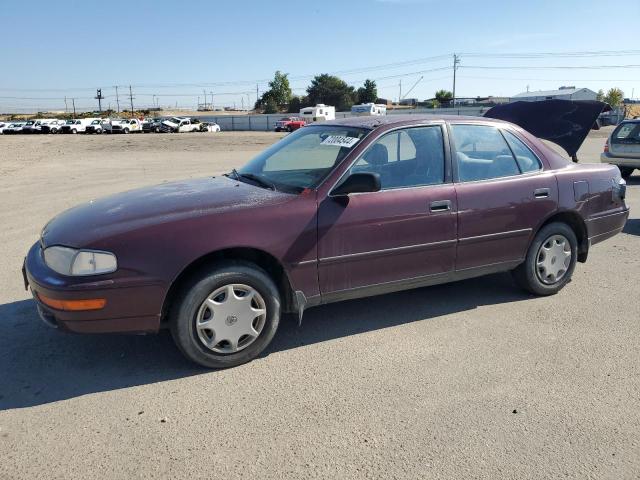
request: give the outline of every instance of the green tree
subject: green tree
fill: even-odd
[[[367,79],[364,83],[364,86],[359,88],[357,91],[358,101],[361,103],[375,103],[378,96],[377,93],[377,86],[375,81]]]
[[[288,104],[291,98],[292,94],[288,78],[288,74],[276,71],[273,80],[269,82],[269,91],[273,99],[277,105],[284,105]]]
[[[266,100],[263,105],[263,109],[265,114],[273,114],[278,112],[278,106],[273,98],[269,97]]]
[[[255,109],[265,109],[267,105],[272,103],[276,105],[276,108],[287,105],[291,99],[292,93],[288,78],[289,75],[276,70],[273,80],[269,82],[269,89],[263,93],[263,94],[258,100],[255,105]]]
[[[604,91],[601,89],[599,89],[597,93],[596,100],[600,101],[604,101],[605,95]]]
[[[624,94],[622,90],[618,88],[614,87],[614,88],[609,89],[607,93],[604,98],[604,101],[613,107],[617,107],[621,106],[624,98]]]
[[[439,103],[441,105],[445,105],[450,103],[453,98],[453,93],[449,91],[443,89],[436,92],[435,93],[435,98]]]
[[[356,100],[357,94],[355,89],[339,78],[328,74],[322,74],[317,76],[312,80],[311,85],[307,88],[308,99],[311,104],[323,103],[328,105],[335,106],[337,111],[342,111],[349,110]]]

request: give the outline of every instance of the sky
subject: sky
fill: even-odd
[[[245,106],[256,101],[256,83],[261,93],[277,69],[289,74],[294,93],[303,95],[313,74],[334,73],[357,88],[368,78],[376,80],[380,97],[397,100],[399,96],[422,99],[431,98],[436,90],[453,88],[453,53],[460,54],[455,96],[512,96],[525,90],[546,90],[569,84],[596,90],[620,87],[627,97],[640,97],[640,52],[628,26],[618,30],[619,20],[640,19],[640,0],[628,0],[611,9],[611,2],[586,0],[501,1],[487,0],[335,0],[133,1],[4,1],[0,11],[0,34],[4,40],[0,53],[0,113],[25,110],[61,109],[74,98],[77,108],[97,108],[96,88],[102,88],[103,107],[116,107],[115,84],[118,88],[121,109],[129,105],[129,84],[132,88],[135,108],[154,105],[193,108],[205,98],[216,106]]]

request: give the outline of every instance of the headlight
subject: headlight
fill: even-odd
[[[106,252],[87,250],[79,250],[66,247],[57,246],[49,247],[44,250],[44,259],[47,266],[59,274],[71,276],[80,276],[104,274],[114,272],[117,268],[117,260],[114,254]]]

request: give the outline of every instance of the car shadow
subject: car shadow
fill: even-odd
[[[160,382],[194,375],[215,373],[192,364],[182,357],[167,331],[152,336],[118,335],[78,335],[61,333],[44,325],[37,317],[33,300],[26,300],[0,305],[0,410],[30,407],[72,398],[83,395]],[[285,317],[274,340],[263,355],[317,343],[417,321],[422,321],[457,312],[470,310],[482,305],[506,303],[525,299],[530,297],[516,288],[508,274],[492,275],[490,281],[484,278],[390,294],[361,300],[354,300],[313,308],[305,312],[302,326],[298,328],[297,319]]]

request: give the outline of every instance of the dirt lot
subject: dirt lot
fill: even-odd
[[[281,136],[277,133],[227,133],[216,134],[100,136],[0,136],[0,244],[0,479],[35,478],[412,478],[595,478],[620,479],[640,476],[640,177],[631,180],[627,199],[633,210],[624,233],[594,248],[587,264],[578,264],[573,282],[553,298],[535,298],[522,294],[505,274],[308,310],[301,329],[292,323],[283,324],[268,354],[251,363],[228,371],[208,372],[183,361],[168,336],[72,336],[46,328],[37,318],[33,304],[21,285],[21,259],[47,220],[62,209],[107,193],[174,179],[220,173],[237,166]],[[607,130],[592,134],[579,154],[581,161],[597,161]]]

